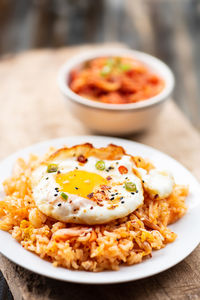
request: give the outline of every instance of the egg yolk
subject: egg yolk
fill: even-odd
[[[87,196],[95,190],[98,186],[107,184],[107,180],[101,176],[95,173],[93,173],[81,170],[74,170],[67,173],[62,174],[62,173],[56,175],[56,183],[60,186],[60,190],[64,192],[66,192],[70,194],[75,194],[81,197],[87,198]]]

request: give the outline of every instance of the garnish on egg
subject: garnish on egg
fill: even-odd
[[[77,157],[77,161],[81,163],[86,163],[88,160],[85,156],[81,154],[82,155],[80,155]]]
[[[103,171],[105,168],[105,162],[102,160],[98,161],[97,161],[95,165],[96,169],[99,170]]]
[[[57,172],[58,168],[58,165],[56,164],[49,164],[47,167],[47,173],[50,173]]]
[[[60,194],[63,199],[66,200],[68,199],[68,195],[66,193],[62,192],[60,193],[62,194]]]
[[[94,194],[93,192],[89,194],[86,196],[90,199],[92,199],[92,198]]]
[[[132,182],[125,182],[125,189],[128,191],[133,192],[137,192],[137,190],[136,185]]]
[[[121,175],[122,174],[127,174],[128,173],[128,169],[124,166],[119,166],[118,169]]]

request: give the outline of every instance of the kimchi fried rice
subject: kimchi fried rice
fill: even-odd
[[[47,216],[42,213],[37,207],[33,199],[30,179],[32,171],[40,164],[42,160],[46,159],[56,149],[50,149],[43,159],[31,154],[28,162],[20,158],[14,167],[12,176],[4,181],[3,185],[6,196],[0,203],[0,229],[7,231],[27,250],[34,252],[42,258],[53,263],[54,266],[60,266],[71,269],[91,271],[95,272],[105,270],[117,270],[121,264],[130,265],[142,262],[143,259],[152,257],[152,250],[159,250],[176,239],[176,233],[172,232],[167,226],[175,222],[186,213],[185,199],[188,194],[188,187],[181,185],[174,185],[173,190],[169,197],[158,200],[150,197],[144,190],[144,203],[132,213],[125,217],[110,222],[106,224],[96,225],[79,225],[61,222]],[[133,160],[138,168],[142,168],[148,171],[154,167],[150,162],[140,157],[132,156]],[[59,229],[67,229],[68,234],[63,236],[59,234]]]

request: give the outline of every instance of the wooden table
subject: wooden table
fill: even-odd
[[[57,50],[42,50],[26,52],[16,56],[2,60],[0,64],[0,129],[1,141],[0,158],[4,158],[12,152],[36,142],[52,138],[91,133],[69,114],[60,94],[56,82],[57,70],[66,59],[77,52],[82,51],[89,47],[76,47],[72,48],[64,48]],[[153,277],[133,282],[115,285],[106,285],[98,286],[73,284],[54,280],[43,277],[21,268],[0,255],[0,268],[8,283],[15,300],[43,300],[52,299],[56,300],[69,299],[109,299],[143,299],[152,300],[157,299],[165,300],[172,299],[177,300],[200,299],[200,247],[197,247],[193,253],[182,262],[170,269]],[[178,109],[173,102],[169,101],[155,124],[145,133],[134,135],[130,139],[150,145],[167,153],[182,163],[200,179],[200,157],[199,153],[200,147],[200,138],[198,134]]]

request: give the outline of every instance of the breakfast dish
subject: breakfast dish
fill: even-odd
[[[0,240],[0,251],[9,258],[24,267],[46,276],[69,281],[87,283],[113,283],[142,278],[157,273],[170,267],[180,261],[192,251],[199,242],[197,231],[199,220],[199,203],[198,199],[199,185],[188,171],[172,159],[155,150],[143,145],[120,139],[101,137],[89,137],[85,136],[54,140],[33,146],[18,153],[1,163],[0,180],[3,184],[5,193],[0,202]],[[13,167],[14,163],[19,157],[17,164]],[[46,153],[51,145],[50,151]]]
[[[85,98],[103,103],[116,104],[121,104],[134,103],[148,99],[157,95],[164,89],[165,85],[164,80],[147,67],[146,65],[138,60],[129,57],[111,56],[102,56],[86,61],[83,66],[74,69],[70,72],[69,85],[72,91]]]
[[[162,248],[176,239],[176,234],[169,229],[167,225],[176,221],[186,213],[185,199],[188,194],[188,187],[175,184],[173,176],[166,171],[159,171],[147,160],[141,157],[128,155],[122,147],[111,144],[102,148],[94,148],[92,144],[86,143],[69,148],[65,147],[46,154],[44,158],[31,156],[27,163],[21,158],[16,163],[13,175],[3,182],[6,197],[0,203],[0,229],[9,231],[12,235],[24,248],[37,254],[42,258],[49,260],[56,266],[91,271],[101,271],[107,269],[116,270],[122,263],[129,265],[141,262],[144,258],[151,257],[153,250]]]

